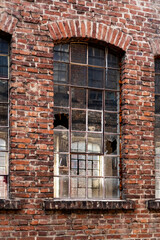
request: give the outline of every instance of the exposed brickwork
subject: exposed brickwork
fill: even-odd
[[[154,208],[156,212],[150,211],[146,206],[146,201],[155,199],[154,146],[154,56],[160,54],[159,42],[160,20],[160,6],[159,1],[147,0],[60,0],[2,0],[0,4],[0,30],[12,35],[11,45],[10,116],[10,182],[9,197],[15,201],[23,200],[21,208],[13,211],[14,205],[6,201],[0,204],[1,208],[0,215],[0,239],[13,240],[17,239],[30,240],[57,240],[94,239],[156,240],[160,239],[160,215],[159,206]],[[123,179],[122,183],[124,199],[135,202],[135,210],[113,209],[114,204],[110,202],[112,211],[106,211],[102,209],[85,211],[76,209],[67,211],[59,210],[47,212],[44,208],[44,201],[53,198],[53,103],[53,51],[54,41],[68,40],[73,37],[78,38],[101,40],[125,51],[122,67],[122,165]],[[20,208],[18,204],[14,208]],[[152,207],[151,201],[148,206]]]

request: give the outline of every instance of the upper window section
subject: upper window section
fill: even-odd
[[[9,53],[9,49],[8,42],[0,38],[0,78],[8,78],[8,65]]]
[[[54,198],[61,199],[116,199],[120,197],[119,184],[119,167],[120,151],[119,147],[120,139],[119,106],[120,90],[119,83],[120,78],[119,57],[107,48],[102,46],[85,43],[71,43],[67,44],[59,44],[54,46]]]

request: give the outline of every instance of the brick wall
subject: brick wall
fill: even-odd
[[[16,239],[31,240],[43,240],[52,239],[56,240],[97,239],[155,240],[160,239],[160,207],[151,205],[149,209],[145,203],[149,200],[154,200],[155,194],[154,149],[154,56],[160,55],[160,42],[159,37],[160,27],[160,4],[159,0],[59,0],[14,0],[10,1],[4,0],[0,2],[0,30],[11,35],[11,62],[10,71],[11,75],[10,84],[10,180],[9,199],[14,200],[20,200],[20,207],[0,203],[0,239],[12,240]],[[87,209],[77,207],[64,210],[60,208],[56,210],[51,208],[45,209],[44,200],[53,198],[53,74],[53,50],[54,42],[74,38],[80,38],[101,40],[113,45],[125,51],[125,56],[123,60],[122,73],[122,183],[124,199],[135,201],[135,209],[122,207],[95,208],[91,207]]]

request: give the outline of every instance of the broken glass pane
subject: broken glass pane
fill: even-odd
[[[67,198],[69,194],[69,181],[68,177],[54,177],[54,198]]]
[[[87,56],[87,45],[85,44],[73,44],[75,43],[71,44],[71,62],[80,63],[86,64]]]
[[[0,39],[0,54],[8,54],[9,52],[9,45],[7,41],[1,38]]]
[[[119,149],[116,148],[119,147],[119,136],[115,135],[106,135],[105,133],[104,140],[104,150],[105,154],[119,154]]]
[[[68,109],[54,108],[54,129],[69,129],[69,111]]]
[[[72,108],[80,108],[85,109],[86,107],[86,91],[85,89],[77,88],[72,88]]]
[[[69,87],[57,85],[54,85],[54,106],[68,107],[69,101]]]
[[[101,88],[103,87],[104,71],[104,69],[102,68],[97,68],[89,67],[88,70],[88,86],[92,87]]]
[[[0,176],[0,198],[5,199],[3,198],[7,198],[7,176]]]
[[[86,113],[85,111],[77,110],[72,110],[72,130],[86,131]]]
[[[160,75],[155,75],[155,93],[160,93]]]
[[[108,67],[117,68],[119,68],[119,58],[116,54],[115,56],[114,54],[109,52],[108,55]]]
[[[156,114],[160,114],[160,96],[157,96],[156,94],[155,99],[155,112]]]
[[[71,198],[85,198],[86,194],[86,179],[84,178],[71,178]]]
[[[0,56],[0,77],[7,78],[8,78],[8,56]]]
[[[56,63],[55,61],[54,66],[54,75],[53,73],[54,77],[54,82],[60,83],[64,83],[67,84],[68,82],[69,76],[68,78],[69,70],[69,65],[64,63]]]
[[[119,198],[119,179],[113,178],[106,178],[105,181],[105,198],[111,199],[115,199]]]
[[[69,175],[69,155],[67,154],[60,154],[56,153],[58,154],[54,154],[54,175]]]
[[[102,200],[103,196],[103,178],[88,178],[88,198],[93,198],[93,199],[97,198],[101,198]]]
[[[1,151],[5,151],[8,150],[8,128],[0,128],[0,149]]]
[[[6,81],[0,80],[0,102],[8,102],[8,81]]]
[[[78,65],[71,65],[71,84],[74,85],[82,86],[86,86],[87,74],[87,67]]]
[[[74,152],[85,152],[86,150],[86,134],[84,133],[76,132],[72,132],[71,138],[72,136],[71,143],[71,151]]]
[[[68,146],[68,131],[54,131],[54,151],[57,152],[67,152],[69,151]]]
[[[97,48],[89,46],[88,49],[88,63],[89,65],[104,66],[105,64],[105,50],[100,48]]]
[[[0,175],[7,175],[8,173],[8,152],[0,152]]]
[[[86,157],[87,156],[83,155],[72,154],[71,157],[71,175],[76,175],[85,176],[86,174]]]
[[[90,111],[88,111],[88,131],[102,131],[102,112]]]
[[[91,153],[101,153],[102,151],[102,145],[103,147],[102,142],[103,137],[102,134],[90,133],[88,133],[88,152]]]
[[[110,89],[119,90],[119,84],[120,76],[120,72],[117,70],[108,69],[107,71],[106,69],[106,88]]]
[[[6,104],[0,104],[0,126],[8,126],[8,105]]]
[[[54,60],[56,61],[69,62],[69,44],[57,44],[59,45],[55,45],[54,48]]]
[[[118,170],[119,162],[119,158],[117,157],[111,157],[108,156],[104,157],[104,175],[107,176],[118,176]]]
[[[119,123],[119,118],[117,114],[115,113],[105,113],[105,132],[117,133],[119,131],[118,127]]]
[[[102,91],[92,90],[88,90],[88,108],[91,109],[101,110],[102,108]]]
[[[118,106],[119,98],[119,93],[115,92],[107,91],[105,93],[105,110],[110,111],[118,111],[119,109],[119,104]]]

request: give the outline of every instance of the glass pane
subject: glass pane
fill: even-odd
[[[155,112],[156,114],[160,114],[160,96],[155,96]]]
[[[8,56],[0,56],[0,77],[2,77],[7,78],[8,76]]]
[[[108,53],[108,67],[117,68],[119,68],[119,57],[115,55],[112,53]]]
[[[88,64],[91,65],[104,66],[105,64],[105,50],[103,49],[93,47],[89,46],[88,49]]]
[[[103,178],[88,178],[88,198],[93,198],[93,199],[97,198],[101,198],[102,200],[103,196]]]
[[[67,84],[68,82],[69,77],[68,76],[69,72],[69,68],[68,66],[70,65],[63,63],[56,63],[55,61],[54,66],[54,70],[53,68],[54,72],[54,82],[63,83]]]
[[[104,71],[105,70],[101,68],[97,68],[89,67],[88,70],[88,86],[92,87],[101,88],[103,87]]]
[[[87,74],[87,67],[82,66],[78,65],[71,65],[71,84],[79,86],[86,86]]]
[[[86,107],[86,91],[85,89],[77,88],[72,88],[72,108],[81,108],[85,109]]]
[[[8,128],[0,128],[0,150],[4,151],[3,150],[5,151],[8,150]]]
[[[85,155],[73,154],[71,156],[71,175],[76,175],[85,176],[86,174],[86,157]]]
[[[7,198],[7,176],[0,176],[0,198]]]
[[[104,150],[105,154],[119,154],[119,136],[115,135],[106,135],[105,133],[104,140]]]
[[[155,71],[156,73],[160,73],[160,59],[158,58],[156,59],[155,60]]]
[[[69,103],[69,88],[65,86],[63,86],[55,85],[54,88],[54,106],[68,107]]]
[[[54,48],[54,60],[57,61],[69,62],[69,44],[57,44],[59,45],[55,45]]]
[[[118,106],[119,98],[119,93],[115,92],[111,92],[107,91],[105,93],[105,110],[110,111],[118,111],[119,109],[119,104]]]
[[[0,104],[0,126],[8,126],[8,105],[6,104]]]
[[[108,69],[106,73],[106,88],[111,89],[119,90],[119,84],[120,76],[120,72],[117,70]]]
[[[1,38],[0,39],[0,53],[3,54],[8,54],[9,52],[9,48],[8,50],[9,46],[9,45],[7,41]]]
[[[86,179],[84,178],[71,178],[71,198],[85,198],[86,194]]]
[[[69,155],[65,154],[54,154],[54,175],[69,175]]]
[[[6,81],[0,80],[0,102],[8,102],[8,81]]]
[[[88,155],[88,176],[103,176],[103,167],[104,169],[103,162],[103,156],[97,155]]]
[[[102,153],[102,145],[103,147],[102,142],[103,137],[102,134],[90,133],[88,133],[88,152],[93,153]]]
[[[74,152],[85,152],[86,150],[86,138],[85,133],[74,132],[74,134],[72,131],[72,137],[71,142],[72,140],[71,145],[71,151]]]
[[[66,131],[54,131],[54,151],[57,152],[67,152],[69,151],[68,146],[68,132]]]
[[[88,108],[91,109],[101,110],[102,108],[102,91],[90,90],[88,90]]]
[[[155,75],[155,93],[160,93],[160,75]]]
[[[71,62],[80,63],[86,64],[87,56],[87,45],[85,44],[71,44]]]
[[[68,177],[54,177],[54,198],[68,198],[69,192],[69,181]]]
[[[113,199],[111,198],[117,198],[115,199],[119,198],[119,179],[111,178],[106,178],[105,181],[105,198],[109,198]]]
[[[88,131],[102,131],[102,112],[88,111]]]
[[[118,176],[119,162],[119,158],[117,157],[112,157],[106,156],[108,157],[104,157],[104,175],[107,176]]]
[[[115,133],[119,132],[118,126],[119,124],[119,115],[115,113],[105,113],[105,132],[110,132]]]
[[[69,129],[69,110],[67,109],[54,108],[54,129]]]
[[[85,131],[86,131],[86,112],[84,111],[76,110],[72,110],[72,130]]]
[[[8,152],[0,152],[0,175],[7,175],[8,173]]]

